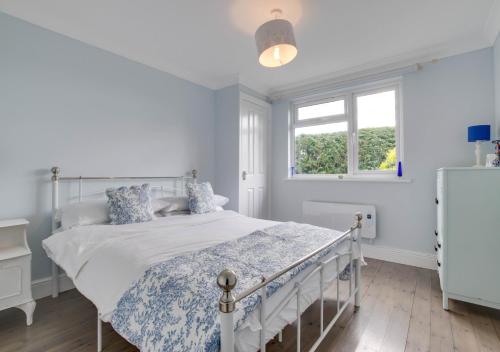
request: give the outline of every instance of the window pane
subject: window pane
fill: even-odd
[[[356,103],[358,134],[358,166],[359,170],[396,170],[397,160],[395,131],[396,123],[396,99],[395,90],[390,90],[385,92],[361,96],[356,98]]]
[[[347,138],[348,122],[339,122],[328,124],[296,128],[295,134],[296,174],[347,174]]]
[[[335,101],[321,104],[319,104],[298,108],[298,120],[304,120],[328,116],[345,114],[344,100]]]

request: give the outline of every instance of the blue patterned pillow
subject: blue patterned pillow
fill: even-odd
[[[153,218],[153,210],[151,202],[151,192],[149,184],[144,184],[141,186],[135,186],[115,188],[110,188],[105,191],[108,198],[109,214],[111,220],[111,224],[118,225],[151,221]]]
[[[188,198],[189,208],[192,214],[199,214],[212,212],[216,212],[216,207],[213,189],[209,181],[204,183],[194,183],[186,185]]]

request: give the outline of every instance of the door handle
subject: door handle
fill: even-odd
[[[246,180],[247,174],[247,172],[246,171],[242,171],[242,180]]]

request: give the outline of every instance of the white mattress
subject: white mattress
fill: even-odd
[[[142,276],[145,270],[154,264],[185,253],[210,247],[223,242],[233,240],[278,223],[272,221],[250,218],[231,211],[222,211],[209,214],[165,217],[146,223],[123,225],[95,225],[79,227],[57,233],[44,240],[42,244],[49,257],[60,266],[73,281],[77,289],[95,304],[104,321],[109,321],[118,301],[133,282]],[[254,311],[236,333],[236,348],[240,351],[256,351],[259,347],[260,332],[259,311]],[[292,301],[272,323],[267,326],[269,339],[287,324],[295,320],[296,314],[296,302]],[[314,269],[310,267],[269,298],[267,306],[270,312],[293,287],[296,281]],[[303,290],[302,305],[304,309],[319,297],[319,279]],[[348,251],[348,241],[339,246],[336,252]],[[328,269],[330,278],[334,279],[336,270],[334,265]],[[355,255],[360,254],[356,246]],[[348,263],[345,257],[343,265]]]

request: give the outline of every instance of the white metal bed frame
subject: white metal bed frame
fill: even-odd
[[[250,295],[259,292],[261,302],[260,307],[260,321],[262,328],[260,332],[260,351],[265,352],[267,341],[265,335],[267,323],[273,320],[294,298],[297,303],[297,351],[301,351],[301,319],[302,309],[300,300],[302,288],[313,279],[319,271],[320,303],[320,335],[309,351],[315,351],[353,299],[356,310],[360,306],[361,262],[361,257],[354,258],[353,246],[355,242],[361,247],[361,239],[360,234],[362,215],[358,212],[355,216],[355,224],[336,239],[328,243],[267,278],[262,277],[262,282],[234,297],[233,291],[237,283],[237,277],[235,273],[228,269],[223,270],[217,277],[217,283],[223,293],[219,299],[221,352],[234,352],[235,341],[234,324],[234,311],[238,302]],[[315,268],[299,281],[295,283],[294,287],[271,313],[267,311],[267,286],[272,282],[294,268],[322,252],[347,239],[349,240],[349,251],[345,253],[337,253],[327,259],[318,259],[315,263]],[[136,176],[110,177],[85,177],[81,176],[73,177],[60,177],[60,167],[51,168],[52,176],[52,233],[56,231],[59,225],[56,216],[59,205],[59,181],[78,181],[78,200],[82,202],[83,194],[83,182],[87,180],[104,181],[159,180],[167,180],[176,181],[183,190],[186,180],[197,181],[197,170],[192,170],[191,177],[181,176],[163,176],[141,177]],[[331,265],[336,265],[336,294],[337,310],[335,315],[325,327],[324,314],[324,291],[326,290],[324,272]],[[340,258],[348,255],[350,268],[349,287],[349,296],[341,306],[340,302],[339,278],[340,270]],[[59,291],[59,269],[55,262],[52,262],[52,297],[58,297]],[[97,352],[102,351],[102,324],[101,315],[98,310],[97,321]],[[283,341],[281,331],[278,335],[279,342]],[[354,273],[354,288],[351,280]]]

